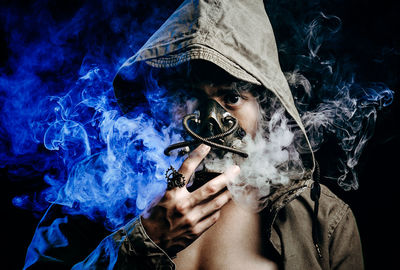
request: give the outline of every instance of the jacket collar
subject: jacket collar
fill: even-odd
[[[282,186],[278,188],[268,196],[267,201],[267,205],[261,213],[264,223],[263,223],[266,236],[270,241],[278,253],[281,254],[281,246],[279,237],[272,227],[274,223],[278,213],[281,209],[293,200],[298,197],[308,188],[310,188],[313,181],[310,176],[301,180],[293,181],[290,185]]]

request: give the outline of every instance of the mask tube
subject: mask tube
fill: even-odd
[[[194,140],[177,143],[171,145],[164,150],[164,154],[169,155],[170,151],[180,148],[186,148],[189,146],[194,146],[203,143],[213,148],[221,159],[228,151],[234,153],[246,158],[248,154],[234,147],[235,141],[243,139],[246,133],[239,125],[239,121],[235,118],[220,105],[216,101],[209,99],[202,107],[201,105],[200,115],[196,114],[188,114],[183,119],[183,126],[188,133]],[[199,130],[198,134],[189,126],[192,121],[196,126],[195,130]],[[184,155],[189,151],[183,151]]]

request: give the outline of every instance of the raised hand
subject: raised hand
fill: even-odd
[[[214,224],[219,218],[221,208],[230,201],[231,196],[226,187],[229,181],[236,177],[240,171],[239,166],[232,166],[223,173],[211,180],[201,187],[191,193],[185,187],[181,188],[177,187],[166,191],[163,198],[150,210],[150,214],[146,217],[142,216],[142,223],[147,233],[156,244],[172,255],[180,251],[189,245]],[[189,154],[189,156],[182,164],[178,172],[183,175],[186,182],[192,175],[200,163],[208,154],[210,147],[202,144]]]

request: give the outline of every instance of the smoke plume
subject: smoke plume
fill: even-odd
[[[301,159],[294,142],[295,134],[290,128],[283,106],[275,106],[270,108],[268,120],[262,120],[259,124],[259,128],[254,138],[249,135],[245,136],[242,142],[236,145],[236,147],[245,151],[249,156],[245,158],[229,153],[222,158],[212,155],[207,158],[204,163],[206,168],[211,171],[222,172],[233,165],[237,165],[241,167],[240,175],[229,183],[228,187],[235,201],[241,206],[256,212],[261,211],[265,206],[267,200],[267,196],[275,189],[281,186],[289,184],[293,180],[303,179],[304,169]],[[277,102],[270,102],[270,104],[280,104]],[[263,115],[267,112],[261,112]]]
[[[162,151],[167,145],[183,140],[178,118],[171,120],[171,115],[181,115],[194,109],[195,103],[180,103],[170,106],[177,97],[167,97],[166,90],[149,78],[150,89],[143,89],[146,102],[137,106],[129,115],[122,115],[114,97],[112,82],[117,70],[126,59],[135,53],[176,7],[165,1],[56,1],[41,0],[23,7],[16,0],[8,7],[0,9],[1,30],[7,38],[5,66],[0,68],[0,141],[0,166],[7,170],[10,179],[25,178],[31,182],[26,185],[45,187],[30,193],[18,195],[13,201],[15,206],[41,212],[50,204],[56,202],[65,205],[69,211],[85,215],[92,219],[105,219],[107,228],[113,230],[144,210],[153,199],[161,195],[166,187],[164,172],[170,166],[179,167],[182,159],[176,156],[166,157]],[[340,36],[341,22],[337,16],[320,13],[319,1],[289,1],[268,1],[267,7],[277,38],[281,61],[294,94],[295,100],[315,150],[318,150],[327,135],[335,137],[343,152],[340,159],[338,183],[345,189],[358,188],[356,166],[364,146],[373,133],[377,110],[390,104],[394,93],[383,84],[357,80],[355,68],[345,59],[338,59],[333,52]],[[302,166],[297,162],[299,154],[291,147],[299,134],[289,128],[281,110],[276,110],[262,132],[254,138],[246,138],[246,147],[251,157],[242,163],[242,176],[229,187],[239,202],[258,202],[249,206],[259,210],[263,205],[263,198],[272,188],[286,183],[302,174]],[[302,10],[312,10],[300,14],[290,13],[300,4]],[[260,172],[253,167],[269,169]]]

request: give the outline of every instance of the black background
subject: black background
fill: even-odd
[[[358,221],[364,252],[365,261],[367,269],[392,269],[397,265],[399,220],[398,216],[399,184],[399,177],[397,171],[400,167],[398,155],[400,148],[400,129],[398,125],[400,80],[400,37],[399,22],[400,6],[397,1],[321,1],[324,10],[341,18],[343,39],[336,53],[350,56],[350,60],[356,64],[358,73],[362,79],[375,82],[385,82],[395,93],[395,98],[392,105],[379,112],[374,136],[367,145],[357,169],[359,174],[360,186],[359,190],[346,192],[329,182],[325,181],[343,200],[350,204]],[[41,214],[15,208],[11,203],[12,197],[39,189],[41,185],[39,179],[36,185],[32,185],[32,179],[40,176],[9,177],[7,167],[0,171],[1,180],[3,185],[1,189],[1,203],[3,215],[2,222],[2,231],[3,263],[8,262],[7,269],[22,269],[26,250],[31,240],[37,223]],[[8,56],[9,50],[7,41],[11,31],[0,25],[0,38],[1,64],[4,68],[8,63]],[[70,16],[78,5],[80,1],[53,1],[53,6],[62,5],[53,11],[57,16]],[[157,19],[156,25],[162,22],[163,16],[167,17],[177,6],[177,1],[160,1],[159,5],[165,9],[165,14]],[[33,1],[2,1],[0,8],[11,5],[25,11],[31,5]],[[143,4],[137,6],[136,16],[148,16],[148,9],[157,2],[150,4],[143,0]],[[329,148],[322,148],[318,156],[323,160],[328,160],[331,154]],[[328,164],[322,163],[322,171]],[[391,48],[385,54],[384,48]]]

